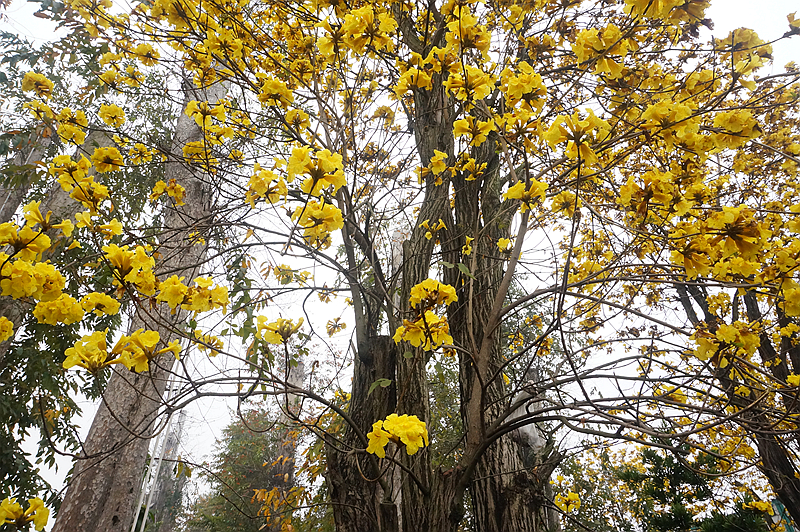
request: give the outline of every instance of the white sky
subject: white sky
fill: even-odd
[[[762,39],[766,41],[780,37],[788,30],[787,14],[800,10],[797,0],[715,0],[706,15],[713,20],[715,27],[711,34],[718,38],[724,37],[733,29],[744,26],[754,29]],[[212,449],[214,441],[229,420],[227,404],[217,400],[214,404],[208,401],[196,403],[190,408],[180,454],[201,462]],[[22,0],[14,0],[5,12],[0,12],[0,30],[15,33],[35,43],[41,43],[62,35],[66,32],[54,33],[52,26],[46,21],[32,16],[39,4]],[[759,74],[768,76],[770,67],[774,72],[781,71],[788,61],[800,62],[800,36],[774,45],[774,64]],[[59,460],[59,468],[57,472],[50,470],[43,471],[43,476],[56,488],[62,487],[69,465],[69,460]],[[84,435],[88,430],[95,407],[89,403],[83,403],[87,416],[81,423]],[[33,443],[29,448],[29,452],[35,452],[36,447]]]

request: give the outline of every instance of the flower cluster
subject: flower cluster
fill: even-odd
[[[189,288],[181,281],[185,278],[174,275],[159,283],[159,293],[155,300],[166,302],[174,314],[179,305],[183,310],[197,313],[210,311],[219,308],[225,309],[229,303],[227,287],[217,285],[211,289],[213,282],[209,277],[198,277],[194,279],[195,286]]]
[[[416,310],[417,315],[415,320],[404,319],[403,325],[398,327],[392,339],[397,343],[404,340],[416,347],[420,347],[424,350],[434,350],[444,344],[452,344],[453,339],[449,332],[449,325],[446,319],[437,315],[432,309],[440,304],[448,305],[458,300],[453,286],[440,283],[433,279],[427,279],[411,288],[409,301]]]
[[[437,315],[432,311],[426,311],[420,318],[415,321],[404,320],[404,324],[397,329],[393,337],[394,343],[398,343],[402,340],[409,342],[415,347],[420,347],[426,351],[436,349],[442,345],[448,345],[453,343],[453,339],[449,332],[449,324],[446,319]]]
[[[308,244],[320,249],[327,249],[331,243],[331,232],[342,228],[344,224],[341,211],[335,206],[325,201],[320,202],[313,200],[302,206],[298,206],[292,215],[292,220],[297,221],[298,225],[304,229],[304,238]]]
[[[186,204],[183,200],[185,193],[184,187],[177,183],[176,179],[170,179],[169,184],[168,184],[161,180],[157,181],[153,188],[149,198],[150,201],[156,201],[165,193],[174,200],[176,205],[180,206]]]
[[[9,523],[21,529],[29,523],[33,523],[35,530],[40,531],[46,526],[49,516],[50,510],[44,506],[42,499],[38,498],[28,499],[28,510],[23,510],[21,505],[13,498],[7,498],[0,503],[0,526]]]
[[[385,447],[389,441],[400,442],[406,445],[406,451],[408,455],[413,455],[422,447],[429,444],[428,433],[425,422],[421,421],[414,415],[399,415],[392,413],[385,420],[374,422],[372,431],[367,434],[369,442],[367,452],[375,454],[381,458],[385,458]]]
[[[295,326],[292,320],[280,318],[274,322],[268,323],[266,316],[259,316],[257,319],[257,337],[271,344],[283,344],[287,343],[290,337],[298,332],[304,321],[305,320],[301,317]]]
[[[245,199],[253,208],[255,205],[256,198],[263,199],[268,203],[273,204],[286,197],[288,191],[286,182],[276,174],[269,170],[262,169],[257,162],[254,167],[254,172],[249,181],[248,186],[248,190],[245,195]]]
[[[414,307],[422,306],[424,308],[431,308],[435,306],[443,304],[447,305],[458,300],[454,287],[429,278],[411,288],[409,303]]]
[[[11,261],[5,253],[0,252],[0,292],[3,296],[7,296],[17,299],[29,297],[41,301],[47,301],[57,299],[65,285],[65,278],[50,263],[38,262],[34,263],[24,260]]]
[[[105,254],[105,259],[113,269],[116,285],[121,286],[124,282],[133,285],[143,294],[152,296],[155,292],[157,282],[152,270],[155,264],[154,259],[148,254],[143,246],[137,246],[132,251],[127,245],[120,247],[114,244],[102,247]]]
[[[571,512],[576,510],[580,508],[581,502],[578,494],[571,491],[568,491],[566,495],[558,494],[555,497],[554,501],[557,507],[564,512]]]
[[[37,304],[33,312],[39,323],[45,323],[51,325],[62,323],[67,325],[81,321],[84,316],[84,311],[80,303],[74,298],[67,294],[62,294],[57,298],[50,301],[42,301]]]
[[[13,336],[13,323],[5,317],[0,317],[0,343],[5,341]]]
[[[66,369],[76,366],[82,367],[94,375],[104,368],[114,364],[121,364],[130,370],[138,372],[148,371],[149,361],[161,354],[171,352],[178,358],[181,348],[180,344],[176,341],[171,341],[168,346],[159,350],[154,349],[161,339],[157,331],[139,329],[130,335],[123,335],[115,345],[112,350],[108,351],[106,335],[108,331],[95,331],[90,335],[84,336],[65,352],[66,358],[62,365]]]

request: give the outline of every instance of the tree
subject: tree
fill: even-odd
[[[190,510],[190,514],[184,526],[191,530],[207,530],[217,532],[252,531],[257,532],[266,524],[266,519],[260,512],[262,504],[255,496],[256,490],[269,490],[277,484],[273,463],[278,457],[278,444],[270,433],[276,424],[271,419],[272,415],[261,407],[244,411],[241,416],[225,428],[209,468],[203,474],[212,486],[211,492],[194,503]]]
[[[757,463],[793,516],[800,519],[800,481],[794,476],[798,379],[797,231],[798,70],[758,78],[772,47],[747,28],[705,43],[705,0],[426,2],[191,2],[159,0],[117,15],[105,3],[68,2],[68,18],[109,49],[96,76],[115,91],[132,68],[180,65],[187,96],[169,157],[168,181],[156,185],[151,197],[169,198],[160,230],[148,231],[129,223],[124,237],[134,249],[101,247],[95,270],[114,272],[118,297],[134,303],[131,334],[110,350],[96,330],[67,351],[66,366],[79,365],[95,376],[114,371],[98,426],[105,426],[136,402],[136,413],[121,425],[134,429],[121,443],[106,430],[93,435],[67,495],[57,526],[108,530],[129,518],[122,495],[130,496],[159,407],[174,409],[223,383],[237,396],[299,397],[306,413],[291,416],[297,426],[323,440],[327,491],[337,531],[456,530],[466,521],[480,531],[556,529],[552,509],[565,503],[548,493],[549,477],[562,455],[550,445],[532,454],[522,436],[533,425],[549,426],[554,434],[589,434],[612,441],[634,441],[679,452],[682,444],[704,448],[724,460],[726,474]],[[447,417],[431,413],[431,366],[454,360],[458,384],[458,443],[450,449],[429,447],[429,434]],[[69,515],[97,500],[88,486],[111,477],[97,461],[101,449],[107,463],[126,461],[127,487],[103,490],[117,497],[108,514],[74,525]],[[170,339],[179,339],[192,358],[200,348],[246,365],[205,377],[165,364]],[[324,349],[337,354],[300,385],[290,382],[288,368]],[[115,196],[94,200],[80,239],[98,239]],[[136,158],[135,150],[93,152],[94,167],[113,173]],[[319,311],[313,293],[323,302],[346,298],[347,310]],[[161,394],[169,373],[183,388],[174,400]],[[312,499],[314,484],[296,491],[297,511]],[[345,369],[352,374],[348,397],[334,392]],[[27,83],[43,99],[47,81],[30,74]],[[534,361],[557,351],[557,361],[533,373]],[[291,350],[304,334],[317,342],[313,349]],[[122,400],[111,399],[124,381],[136,382]],[[521,315],[520,322],[510,343],[502,328]],[[800,23],[790,15],[786,39],[800,33]],[[208,276],[189,286],[198,271],[217,272],[218,285]],[[62,137],[76,126],[60,111]],[[118,130],[114,108],[99,111]],[[137,145],[124,129],[119,145]],[[676,443],[651,440],[666,431]],[[338,345],[345,324],[353,336]]]

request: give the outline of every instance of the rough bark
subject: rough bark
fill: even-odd
[[[369,531],[392,532],[396,530],[397,516],[396,506],[389,501],[377,480],[378,472],[373,456],[351,451],[364,447],[353,427],[346,426],[337,441],[327,442],[327,477],[337,532],[356,532]],[[370,384],[381,378],[393,379],[395,372],[396,347],[388,335],[369,338],[358,350],[358,355],[354,361],[353,385],[348,414],[362,434],[369,432],[374,422],[392,413],[396,401],[394,385],[376,388],[371,394],[367,394]]]
[[[76,463],[53,532],[70,532],[78,530],[91,530],[97,532],[125,531],[130,529],[139,491],[150,438],[169,376],[171,362],[166,356],[151,362],[149,372],[139,374],[124,370],[116,370],[111,378],[85,443],[83,455]],[[190,232],[206,235],[212,225],[214,187],[207,176],[185,166],[175,159],[167,165],[167,178],[175,178],[186,189],[184,206],[169,208],[165,214],[159,249],[162,258],[156,269],[186,277],[187,284],[195,277],[206,248],[188,239]],[[173,326],[185,317],[180,312],[173,316],[163,305],[157,309],[138,310],[131,320],[130,331],[145,328],[158,331],[164,344],[174,337]],[[177,122],[172,153],[180,153],[185,142],[201,139],[202,133],[191,119],[182,113]],[[203,93],[187,94],[187,99],[216,101],[225,95],[226,87],[215,85]]]
[[[50,137],[41,135],[45,128],[42,126],[32,131],[29,135],[26,145],[22,147],[12,161],[10,171],[13,175],[3,176],[4,184],[0,184],[0,224],[10,221],[19,208],[32,184],[37,164],[42,158],[50,143]]]

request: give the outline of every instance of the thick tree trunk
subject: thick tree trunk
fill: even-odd
[[[32,184],[36,171],[36,165],[43,157],[44,153],[50,145],[50,137],[41,136],[46,126],[41,126],[30,132],[26,146],[21,149],[10,163],[13,167],[13,175],[3,177],[6,184],[0,185],[0,224],[10,221],[19,208]]]
[[[327,441],[327,480],[330,493],[337,532],[396,532],[398,521],[396,506],[383,490],[378,480],[377,462],[374,456],[352,451],[365,448],[352,427],[346,426],[338,441]],[[394,379],[395,372],[396,348],[393,341],[387,335],[370,338],[359,349],[354,364],[353,385],[348,414],[360,431],[365,434],[372,429],[372,424],[393,412],[396,401],[394,385],[375,388],[371,394],[367,394],[370,384],[381,378]]]
[[[54,532],[71,532],[82,530],[97,532],[128,531],[131,527],[152,431],[165,390],[172,363],[168,356],[151,362],[149,372],[138,374],[123,369],[115,371],[110,381],[85,443],[83,456],[76,464],[54,527]],[[203,237],[212,226],[214,186],[205,175],[198,175],[174,159],[167,166],[167,177],[176,179],[186,189],[184,206],[169,208],[166,213],[159,251],[162,257],[157,269],[186,277],[187,284],[195,277],[206,247],[187,237],[194,231]],[[146,328],[158,331],[165,345],[173,337],[172,328],[186,316],[181,313],[173,316],[163,305],[156,309],[139,310],[132,319],[130,331]],[[177,122],[172,151],[180,154],[184,143],[201,139],[202,133],[191,118],[182,113]],[[187,98],[215,102],[224,96],[227,87],[215,85],[202,94],[187,94]]]
[[[780,500],[784,505],[794,521],[800,524],[800,480],[796,477],[798,466],[789,457],[786,449],[775,435],[756,433],[756,440],[757,446],[761,460],[760,468],[769,480],[770,484]]]

